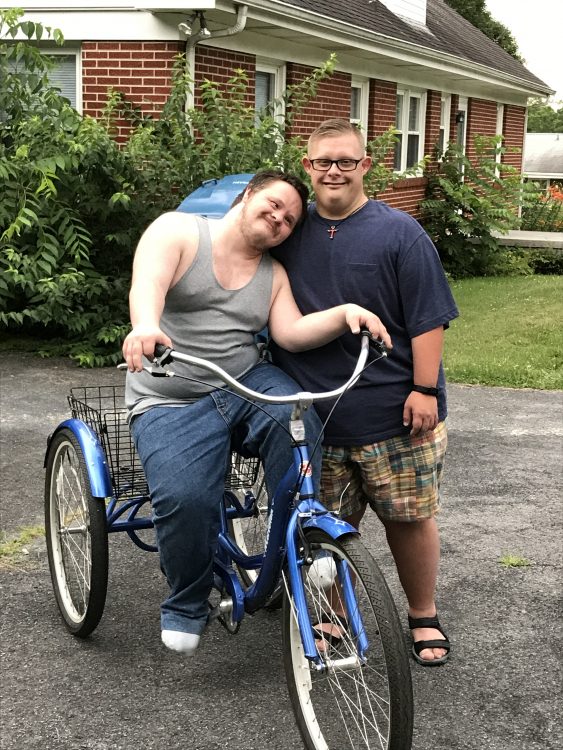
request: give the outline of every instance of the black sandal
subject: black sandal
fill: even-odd
[[[348,631],[349,625],[346,617],[342,615],[323,613],[320,621],[312,625],[313,632],[315,636],[316,640],[326,641],[329,646],[336,649],[343,642],[343,636],[332,633],[328,633],[321,628],[320,625],[325,624],[330,624],[341,629],[344,632]]]
[[[413,642],[412,653],[414,659],[423,666],[438,666],[444,664],[448,661],[451,645],[446,634],[440,624],[437,615],[433,617],[412,618],[409,614],[408,617],[409,628],[412,630],[416,628],[432,628],[437,630],[443,635],[445,640],[436,639],[432,640],[422,640]],[[429,660],[420,657],[420,652],[428,648],[441,648],[446,650],[446,654],[442,658]]]

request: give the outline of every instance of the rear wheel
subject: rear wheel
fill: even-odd
[[[410,750],[412,741],[413,701],[410,668],[404,636],[392,597],[381,572],[364,545],[355,537],[333,540],[321,531],[311,530],[305,533],[313,562],[311,567],[303,566],[302,577],[310,619],[313,624],[321,623],[316,646],[323,665],[320,671],[305,657],[293,601],[289,595],[284,598],[283,625],[284,662],[290,697],[297,723],[307,750],[376,750]],[[353,601],[345,605],[341,581],[345,580],[347,569],[354,585]]]
[[[84,456],[80,444],[71,430],[63,428],[54,437],[49,447],[46,465],[45,508],[46,541],[52,581],[57,603],[65,623],[70,632],[80,637],[88,636],[99,623],[104,609],[107,588],[108,568],[108,543],[104,500],[92,497]]]

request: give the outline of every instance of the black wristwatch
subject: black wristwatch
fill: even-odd
[[[439,389],[435,387],[429,387],[416,384],[412,386],[411,390],[426,395],[437,397],[439,393]]]

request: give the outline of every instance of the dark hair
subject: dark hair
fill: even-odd
[[[301,223],[304,219],[307,213],[308,200],[309,196],[307,187],[303,181],[294,174],[272,169],[273,170],[263,170],[255,174],[251,179],[246,187],[234,200],[231,205],[231,208],[236,205],[241,201],[244,194],[249,190],[253,192],[257,192],[265,188],[273,182],[280,181],[284,182],[292,186],[298,193],[301,200],[302,206],[301,214],[297,223]]]

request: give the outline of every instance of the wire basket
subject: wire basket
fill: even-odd
[[[124,385],[78,387],[72,388],[68,400],[73,418],[79,419],[91,427],[98,436],[107,457],[111,479],[116,497],[124,499],[141,495],[148,495],[148,485],[126,420],[127,412],[124,402]],[[252,487],[256,481],[260,463],[258,458],[245,458],[234,451],[231,456],[231,463],[225,478],[225,487],[232,490]]]
[[[252,487],[256,482],[261,461],[257,458],[245,458],[236,452],[232,452],[231,457],[231,465],[225,477],[225,488],[233,490],[248,488]]]
[[[93,429],[99,438],[107,458],[111,479],[116,497],[123,499],[148,494],[147,482],[126,421],[127,413],[124,402],[124,385],[110,385],[106,386],[78,387],[72,388],[68,400],[73,418],[80,419]]]

